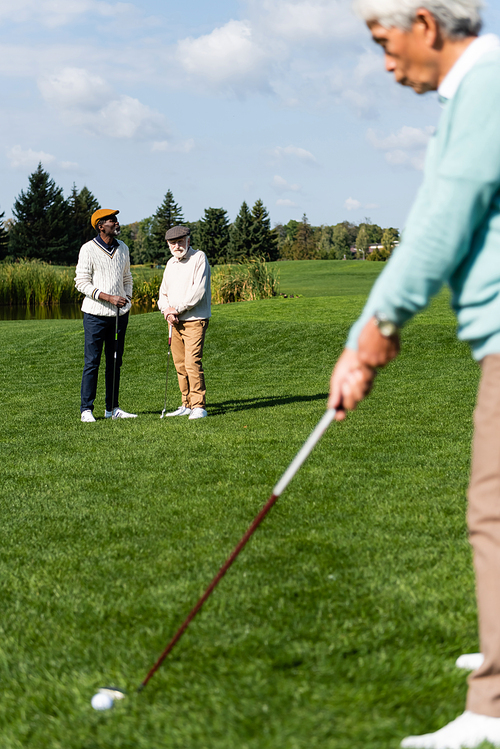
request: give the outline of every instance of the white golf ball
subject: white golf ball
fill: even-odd
[[[100,711],[111,709],[114,703],[112,697],[107,694],[98,692],[94,695],[91,700],[91,704],[94,709]]]

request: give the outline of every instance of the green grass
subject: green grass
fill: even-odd
[[[83,355],[83,335],[80,320],[20,321],[2,323],[0,462],[2,473],[0,541],[1,608],[0,669],[0,732],[2,749],[205,749],[395,749],[404,735],[436,729],[462,711],[467,682],[452,664],[459,653],[477,649],[473,576],[464,518],[472,411],[479,372],[466,347],[458,342],[445,293],[405,331],[402,357],[378,377],[373,395],[344,423],[332,426],[163,666],[140,696],[134,690],[267,498],[275,483],[323,413],[330,371],[379,264],[315,263],[279,263],[283,287],[304,297],[216,306],[207,336],[204,360],[210,418],[200,421],[162,420],[167,332],[159,313],[135,316],[129,321],[120,404],[139,413],[137,421],[104,422],[103,381],[98,392],[97,424],[79,423],[79,388]],[[130,696],[108,713],[98,714],[89,707],[92,694],[106,683],[128,688]],[[173,375],[169,385],[168,408],[180,402]],[[316,282],[322,296],[312,296],[315,267],[321,272]]]
[[[280,292],[288,294],[300,294],[310,297],[335,296],[346,296],[366,294],[378,275],[383,269],[385,264],[381,262],[306,260],[302,261],[270,263],[270,266],[275,268],[279,271],[280,285]]]

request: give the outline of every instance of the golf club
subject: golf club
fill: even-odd
[[[172,650],[214,589],[230,567],[271,508],[308,457],[335,417],[336,409],[328,409],[273,489],[271,496],[253,521],[233,551],[200,598],[154,665],[138,688],[138,693],[142,690],[160,666],[166,657]]]
[[[117,357],[118,349],[118,337],[119,315],[119,308],[117,305],[116,310],[115,333],[114,363],[113,361],[113,379],[111,411],[112,413],[112,418],[113,420],[114,406],[115,389],[116,375]]]
[[[160,418],[163,419],[166,411],[166,405],[167,393],[168,381],[169,365],[171,353],[172,326],[169,323],[168,340],[167,365],[166,370],[165,396],[164,401],[164,407],[161,414]]]

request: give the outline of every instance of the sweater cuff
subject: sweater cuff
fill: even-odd
[[[100,295],[101,291],[99,288],[95,288],[90,296],[95,300],[98,300]]]

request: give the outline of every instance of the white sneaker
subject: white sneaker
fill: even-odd
[[[191,413],[191,409],[182,405],[173,412],[170,412],[165,414],[166,417],[177,416],[190,415]]]
[[[481,653],[466,653],[468,654],[463,654],[457,658],[455,665],[458,668],[471,671],[476,670],[483,664],[484,660],[484,655]]]
[[[500,719],[467,711],[436,732],[419,736],[409,736],[401,742],[402,749],[472,749],[480,746],[483,742],[488,741],[495,747],[500,747]]]
[[[200,407],[196,407],[198,408],[194,408],[189,416],[189,420],[204,418],[208,415],[206,410]]]
[[[105,410],[105,418],[121,419],[132,418],[136,418],[137,414],[128,413],[124,411],[118,407],[116,407],[111,411]]]
[[[95,422],[96,420],[93,415],[92,410],[88,409],[81,412],[81,421],[89,423],[90,422]]]

